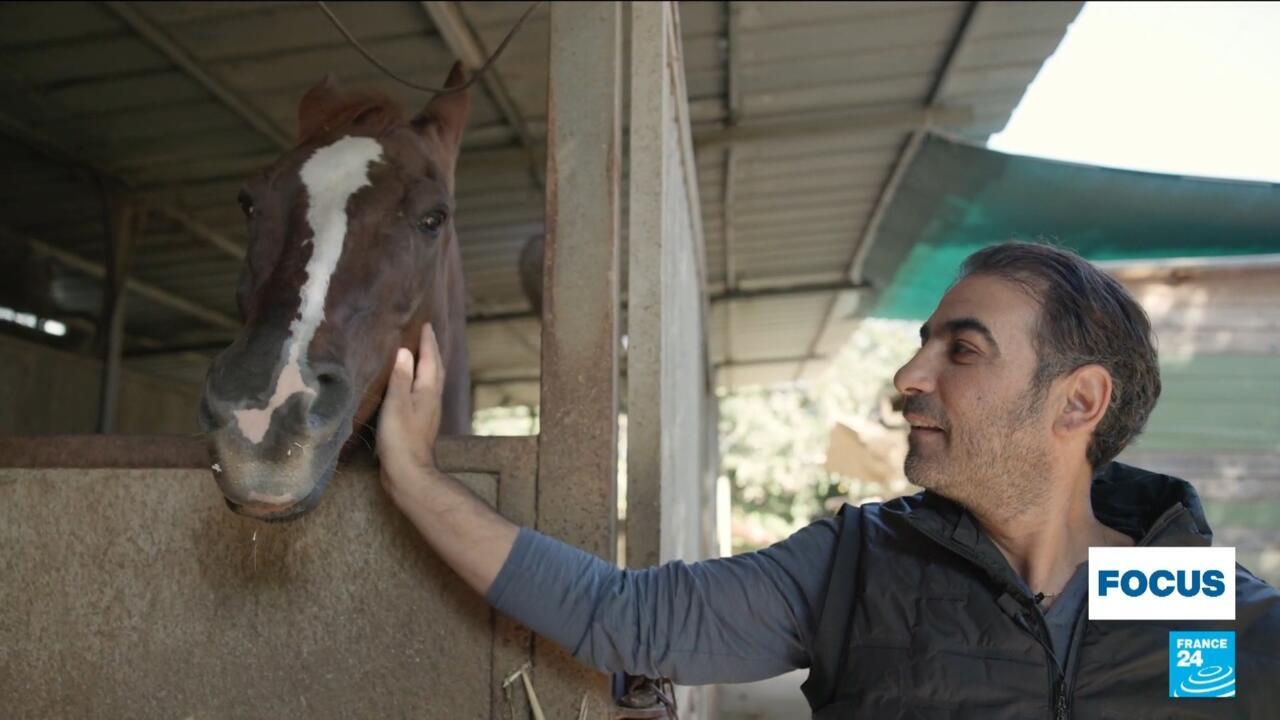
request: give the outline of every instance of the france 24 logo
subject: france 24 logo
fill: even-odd
[[[1234,620],[1236,608],[1235,585],[1235,548],[1189,547],[1095,547],[1089,549],[1089,620]]]
[[[1170,631],[1169,636],[1169,698],[1220,698],[1236,696],[1235,631],[1202,632],[1180,631]]]

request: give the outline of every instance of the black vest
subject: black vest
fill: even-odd
[[[1240,567],[1237,571],[1237,620],[1233,622],[1088,621],[1086,614],[1076,623],[1064,673],[1052,658],[1048,630],[1005,559],[961,506],[927,492],[881,504],[845,505],[840,512],[841,529],[815,643],[811,673],[803,688],[816,719],[959,718],[1075,718],[1131,720],[1162,718],[1280,718],[1280,593]],[[1095,478],[1091,497],[1098,520],[1135,538],[1140,545],[1206,546],[1212,537],[1195,490],[1181,480],[1113,463]],[[1237,697],[1229,699],[1174,699],[1168,697],[1168,634],[1170,630],[1236,630]]]

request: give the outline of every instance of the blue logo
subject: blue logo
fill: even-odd
[[[1235,631],[1203,632],[1170,631],[1169,636],[1169,698],[1213,698],[1236,697]]]
[[[1164,569],[1156,570],[1149,575],[1139,570],[1131,570],[1121,574],[1119,570],[1107,569],[1098,572],[1099,597],[1106,597],[1109,590],[1118,589],[1129,597],[1138,597],[1148,592],[1158,597],[1168,597],[1175,592],[1182,597],[1194,597],[1201,593],[1209,597],[1219,597],[1225,593],[1225,575],[1219,570],[1210,570],[1206,571],[1178,569],[1176,572]]]

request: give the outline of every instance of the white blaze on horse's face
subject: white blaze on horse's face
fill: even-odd
[[[312,232],[312,252],[306,267],[307,280],[301,289],[299,312],[292,322],[282,350],[284,362],[266,408],[237,410],[233,413],[241,434],[253,444],[261,444],[269,427],[272,412],[296,393],[315,393],[306,383],[303,373],[309,346],[316,330],[324,318],[324,309],[331,277],[337,268],[348,229],[347,205],[352,195],[369,184],[369,166],[383,158],[382,144],[372,138],[348,136],[315,151],[301,167],[300,175],[308,196],[307,220]]]

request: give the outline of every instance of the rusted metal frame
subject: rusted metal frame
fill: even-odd
[[[847,278],[856,283],[863,283],[863,269],[879,227],[906,173],[922,146],[929,128],[936,120],[931,116],[938,108],[938,103],[946,88],[958,56],[962,50],[980,3],[975,0],[967,4],[924,101],[925,122],[913,129],[900,150],[892,170],[880,193],[844,271]],[[806,353],[812,356],[831,322],[839,298],[834,293],[816,333]],[[799,380],[806,368],[802,362],[793,378]]]
[[[119,394],[119,381],[123,354],[125,318],[127,306],[125,289],[129,274],[134,242],[136,207],[128,198],[104,190],[105,216],[108,264],[106,268],[101,289],[100,317],[95,340],[101,364],[96,428],[98,433],[112,433]]]
[[[293,145],[289,133],[280,128],[266,115],[253,107],[232,90],[202,67],[199,61],[162,28],[148,19],[129,2],[108,1],[102,4],[113,14],[171,62],[259,133],[283,149],[290,149]]]
[[[240,327],[239,321],[223,313],[203,306],[140,280],[130,278],[124,283],[124,288],[163,306],[224,329],[238,331]],[[0,227],[0,239],[7,242],[24,243],[32,249],[69,267],[99,279],[106,278],[107,270],[103,265],[36,239],[26,237],[9,229]]]
[[[484,44],[467,19],[461,3],[435,0],[427,0],[420,3],[450,50],[463,64],[468,71],[474,72],[483,65],[488,56],[488,52]],[[480,79],[480,84],[515,133],[522,149],[532,182],[541,190],[546,189],[536,151],[538,146],[520,110],[495,65],[490,68]]]
[[[547,170],[547,232],[545,245],[541,404],[537,506],[537,528],[612,562],[616,554],[616,498],[619,337],[619,238],[621,139],[621,5],[610,2],[552,3],[550,10]],[[536,680],[547,717],[576,717],[585,696],[591,717],[608,717],[612,703],[608,678],[581,665],[556,645],[537,639],[535,643]]]

